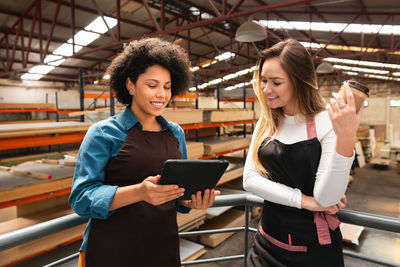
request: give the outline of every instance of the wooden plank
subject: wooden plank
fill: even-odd
[[[56,108],[54,103],[0,103],[0,109],[54,109]]]
[[[187,109],[165,109],[162,115],[166,120],[174,122],[178,124],[188,124],[199,123],[203,121],[203,110]]]
[[[203,156],[204,152],[204,146],[202,142],[194,142],[188,141],[186,142],[188,159],[197,159],[202,156]]]
[[[42,163],[51,164],[59,164],[60,163],[59,160],[49,159],[42,159],[42,161],[41,159]]]
[[[0,203],[8,201],[17,200],[22,198],[27,197],[38,195],[46,193],[50,193],[59,190],[71,188],[72,182],[72,177],[67,178],[56,180],[52,180],[49,182],[43,182],[35,184],[31,184],[26,186],[22,186],[6,190],[0,190]],[[37,181],[43,181],[42,179]]]
[[[0,138],[12,138],[26,136],[43,135],[48,134],[61,133],[82,132],[86,132],[89,127],[90,127],[91,123],[73,122],[53,122],[49,123],[35,123],[3,125],[0,125]]]
[[[196,259],[205,253],[207,252],[204,248],[204,246],[193,242],[186,239],[180,238],[180,257],[181,261],[187,261]]]
[[[204,110],[203,117],[204,121],[207,122],[219,122],[234,121],[247,120],[251,120],[255,118],[255,116],[254,111],[253,111],[249,109],[224,109],[220,110]]]
[[[340,225],[340,229],[342,233],[343,239],[343,241],[349,243],[357,245],[359,245],[359,238],[364,229],[364,227],[362,226],[349,224],[345,223],[341,223]]]
[[[224,228],[239,227],[244,225],[245,214],[243,211],[232,209],[222,215],[214,218],[210,220],[206,221],[206,223],[200,227],[200,230],[204,230],[219,229]],[[235,233],[223,233],[221,234],[214,234],[204,235],[200,236],[200,242],[205,245],[211,247],[216,247],[229,237]]]
[[[240,148],[244,147],[249,146],[249,145],[251,141],[251,137],[233,137],[221,136],[219,137],[214,137],[204,138],[200,140],[200,141],[204,143],[204,155],[213,155],[217,153],[234,150]]]
[[[190,212],[185,214],[181,213],[177,213],[177,223],[179,230],[184,229],[197,222],[201,220],[204,220],[206,214],[206,210],[202,210],[192,209]]]
[[[34,178],[43,179],[45,180],[52,179],[52,176],[48,174],[36,172],[24,171],[15,169],[11,169],[10,172],[17,175],[29,176]]]

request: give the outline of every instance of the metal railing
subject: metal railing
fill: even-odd
[[[247,266],[246,260],[248,252],[248,231],[256,232],[257,229],[249,227],[249,210],[251,206],[263,206],[263,199],[253,195],[247,194],[240,194],[238,195],[226,195],[216,197],[213,207],[232,206],[245,206],[245,227],[240,227],[201,231],[183,232],[179,233],[179,237],[196,236],[205,234],[209,234],[244,231],[244,253],[239,255],[235,255],[213,258],[197,260],[182,262],[182,265],[187,266],[191,265],[240,259],[244,261],[244,266]],[[0,235],[0,251],[2,251],[63,230],[77,226],[83,223],[87,222],[88,218],[81,217],[75,214],[72,214],[52,220],[8,233]],[[354,224],[371,228],[400,233],[400,219],[391,217],[378,215],[355,211],[347,210],[340,210],[337,214],[341,221],[347,223]],[[356,258],[386,266],[391,266],[400,267],[400,265],[388,262],[350,251],[344,249],[344,254]],[[74,254],[45,266],[47,267],[56,266],[79,256],[79,252]]]

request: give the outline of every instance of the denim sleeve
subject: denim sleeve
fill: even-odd
[[[105,168],[111,157],[111,142],[104,135],[100,125],[92,125],[89,129],[80,147],[75,170],[71,192],[69,199],[69,203],[71,207],[78,215],[91,217],[97,219],[107,219],[113,212],[108,211],[118,186],[104,185],[105,172]]]
[[[187,159],[187,151],[186,146],[185,135],[183,129],[179,127],[179,135],[177,138],[179,141],[179,150],[181,151],[182,155],[182,159]],[[181,213],[189,213],[191,209],[192,208],[190,208],[180,205],[179,201],[177,201],[176,204],[176,210]]]

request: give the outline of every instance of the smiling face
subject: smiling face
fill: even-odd
[[[266,96],[268,105],[272,109],[283,108],[284,113],[291,116],[295,115],[296,100],[294,96],[294,89],[291,81],[288,75],[283,68],[278,57],[266,59],[262,67],[260,78],[261,84],[260,84],[264,94]]]
[[[139,120],[143,119],[154,118],[161,115],[163,108],[165,108],[171,97],[171,82],[170,71],[159,65],[153,65],[146,70],[143,74],[139,75],[135,84],[132,83],[128,77],[126,84],[128,90],[132,96],[132,110]]]

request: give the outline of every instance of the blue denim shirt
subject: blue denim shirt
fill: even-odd
[[[83,237],[83,242],[80,251],[85,251],[87,246],[87,242],[92,218],[99,219],[106,219],[116,211],[108,211],[118,186],[108,185],[104,184],[106,166],[118,153],[124,143],[130,129],[136,125],[142,130],[141,124],[132,112],[128,106],[122,114],[114,116],[94,124],[89,128],[84,139],[81,144],[77,160],[69,202],[70,206],[78,215],[90,218]],[[162,116],[156,118],[162,126],[162,131],[170,129],[177,140],[183,159],[187,159],[186,145],[184,132],[178,124],[166,121]],[[177,211],[185,213],[190,212],[189,208],[177,204]]]

